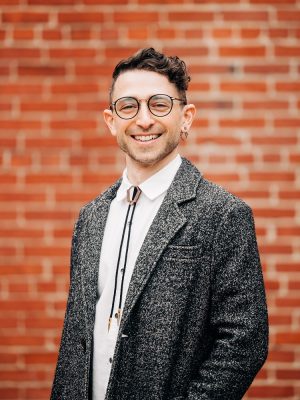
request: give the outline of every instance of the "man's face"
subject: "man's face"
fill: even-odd
[[[175,98],[180,98],[179,94],[175,85],[169,82],[166,76],[151,71],[141,70],[135,70],[122,73],[117,79],[115,83],[112,95],[112,103],[122,97],[134,97],[141,100],[138,114],[132,119],[123,119],[118,116],[115,111],[104,110],[104,118],[111,132],[117,139],[119,146],[126,154],[126,162],[137,163],[141,166],[152,166],[172,159],[177,152],[177,148],[180,138],[180,132],[184,124],[189,127],[192,118],[187,111],[189,106],[183,107],[182,103],[175,100],[171,111],[168,115],[161,117],[156,116],[151,113],[147,106],[147,100],[152,96],[158,94],[165,94]]]

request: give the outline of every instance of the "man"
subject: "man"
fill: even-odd
[[[125,155],[126,167],[122,178],[104,193],[82,209],[75,227],[72,245],[70,290],[59,357],[51,400],[135,400],[212,400],[216,399],[229,400],[241,399],[265,360],[267,353],[268,327],[264,288],[251,210],[244,202],[203,178],[198,170],[188,161],[178,155],[178,145],[181,139],[186,140],[195,112],[195,106],[186,102],[186,92],[189,80],[184,62],[176,57],[168,57],[149,47],[119,63],[115,68],[110,96],[110,108],[104,111],[104,119]]]

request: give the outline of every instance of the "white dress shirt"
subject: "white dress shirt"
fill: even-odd
[[[109,332],[108,328],[108,322],[112,304],[116,270],[121,238],[128,206],[127,191],[132,185],[127,178],[126,168],[123,173],[123,179],[116,196],[111,203],[105,228],[100,257],[98,288],[99,299],[96,305],[96,311],[94,331],[93,377],[93,400],[104,400],[110,373],[119,327],[115,315],[118,309],[125,250],[128,232],[128,227],[126,229],[119,269],[113,316]],[[139,185],[142,192],[136,206],[135,212],[133,217],[123,289],[122,304],[123,309],[127,292],[136,260],[150,226],[181,163],[181,158],[178,154],[169,164]]]

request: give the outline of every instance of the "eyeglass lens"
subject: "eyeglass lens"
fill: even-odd
[[[149,109],[152,114],[156,116],[163,116],[167,115],[171,111],[173,104],[172,98],[167,95],[155,95],[150,97],[147,103]],[[138,100],[132,97],[124,97],[117,100],[115,104],[115,108],[116,112],[121,118],[128,119],[132,118],[136,116],[139,110],[139,104]]]

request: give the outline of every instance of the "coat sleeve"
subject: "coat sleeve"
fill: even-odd
[[[203,362],[199,368],[197,379],[191,382],[187,396],[188,400],[212,400],[223,399],[237,400],[241,399],[266,359],[268,346],[268,319],[264,286],[257,245],[253,218],[251,209],[244,203],[237,200],[232,204],[220,223],[214,238],[214,246],[212,266],[210,332],[213,337],[213,346],[209,357]]]

